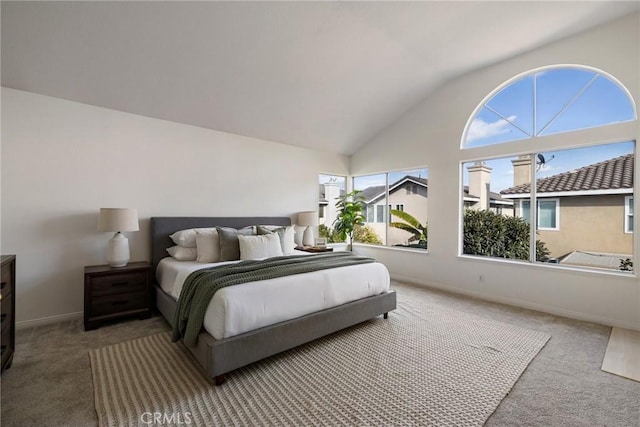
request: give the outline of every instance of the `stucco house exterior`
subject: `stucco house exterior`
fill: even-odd
[[[629,154],[537,180],[536,185],[538,204],[538,238],[544,242],[551,253],[560,263],[586,265],[610,268],[618,268],[620,258],[632,257],[633,251],[633,194],[634,154]],[[530,190],[531,161],[528,157],[513,160],[514,170],[514,186],[501,191],[503,197],[514,201],[515,215],[528,219],[530,210]]]

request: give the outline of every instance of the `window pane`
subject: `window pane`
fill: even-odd
[[[357,228],[354,234],[354,240],[359,243],[376,244],[384,244],[386,233],[385,234],[386,222],[384,216],[384,206],[387,204],[386,199],[386,174],[371,175],[356,177],[353,180],[353,189],[361,191],[365,199],[366,209],[366,221],[364,226]],[[382,207],[382,214],[378,211]]]
[[[524,199],[528,204],[531,170],[531,156],[496,159],[479,162],[463,163],[463,182],[462,195],[465,208],[463,214],[463,241],[462,254],[490,257],[529,260],[530,227],[523,218],[522,208],[527,203],[520,203]]]
[[[556,201],[554,200],[551,201],[547,200],[538,200],[538,228],[555,229],[556,227]]]
[[[319,174],[319,223],[317,236],[327,239],[327,243],[334,243],[344,241],[338,237],[334,231],[334,223],[338,215],[338,211],[336,205],[338,198],[346,192],[346,177],[333,175]]]
[[[509,122],[516,119],[515,115],[506,116],[506,120],[493,112],[486,108],[482,108],[475,117],[470,125],[466,135],[465,144],[466,148],[476,147],[523,139],[529,136]]]
[[[389,207],[394,209],[389,211],[389,227],[387,231],[388,245],[391,246],[421,249],[427,249],[427,216],[428,194],[428,172],[426,168],[412,170],[407,170],[389,173]]]
[[[562,113],[555,122],[546,129],[541,135],[551,134],[592,127],[634,119],[634,111],[625,93],[621,91],[617,85],[604,77],[598,77],[593,84]]]
[[[521,202],[521,212],[519,216],[525,220],[529,225],[531,221],[530,208],[530,201],[528,200],[524,200],[522,201]]]
[[[486,105],[505,118],[510,118],[510,121],[522,130],[529,136],[533,136],[533,115],[534,101],[533,97],[534,91],[533,80],[533,76],[531,75],[518,80],[504,88],[489,100]]]
[[[541,157],[536,154],[536,185],[538,201],[538,222],[537,239],[543,242],[548,252],[547,259],[558,264],[616,270],[620,269],[620,259],[633,258],[633,235],[628,232],[628,198],[633,190],[634,142],[625,142],[574,149],[541,153]],[[543,253],[538,255],[537,261],[544,261]]]

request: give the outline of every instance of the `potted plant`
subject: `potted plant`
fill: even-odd
[[[336,206],[338,210],[338,215],[333,224],[335,232],[343,239],[349,238],[347,244],[347,249],[352,250],[353,237],[356,226],[364,225],[365,218],[364,213],[365,199],[360,190],[354,190],[337,198]]]

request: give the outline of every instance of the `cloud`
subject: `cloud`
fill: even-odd
[[[468,142],[472,142],[478,140],[487,138],[506,133],[510,131],[512,125],[507,120],[514,122],[517,116],[511,116],[506,119],[508,120],[500,119],[494,122],[486,122],[480,118],[475,118],[472,122],[468,130],[466,140]]]

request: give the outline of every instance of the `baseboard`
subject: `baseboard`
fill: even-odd
[[[19,330],[32,327],[39,326],[61,322],[66,321],[82,319],[83,315],[83,312],[77,312],[75,313],[71,313],[60,315],[52,316],[29,320],[16,322],[16,329]]]
[[[533,310],[568,318],[609,326],[614,326],[632,330],[640,330],[640,325],[615,319],[573,311],[517,299],[492,295],[481,292],[457,288],[452,286],[421,281],[415,278],[398,275],[391,275],[392,280],[409,283],[445,291],[477,298],[485,300]]]

